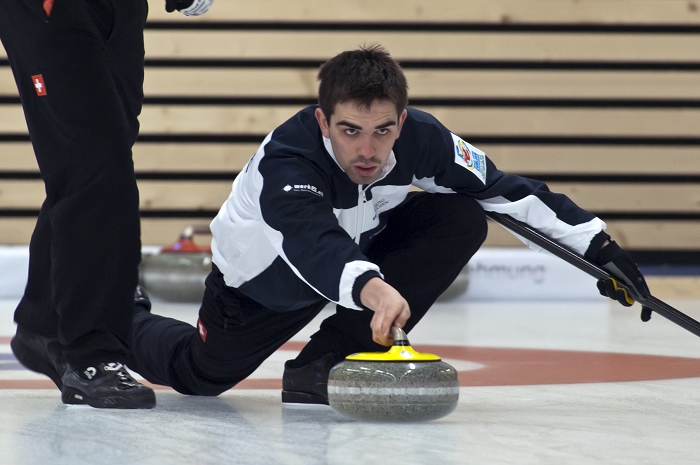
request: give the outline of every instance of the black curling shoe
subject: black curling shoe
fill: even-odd
[[[97,408],[132,409],[150,409],[155,407],[156,401],[154,391],[135,380],[121,363],[102,363],[95,366],[91,366],[80,370],[68,369],[63,377],[62,401],[66,404],[85,404]]]
[[[62,376],[67,368],[67,363],[63,357],[62,348],[57,339],[41,336],[18,326],[16,334],[11,341],[11,347],[14,354],[21,364],[33,371],[41,373],[49,377],[56,385],[58,389],[62,389]]]
[[[283,378],[282,403],[288,403],[315,404],[329,404],[328,400],[327,387],[329,373],[332,367],[345,358],[334,353],[329,353],[323,357],[307,365],[300,367],[294,367],[294,360],[286,361]]]
[[[134,295],[134,306],[136,310],[142,310],[150,312],[152,307],[149,295],[146,290],[141,284],[137,284]]]

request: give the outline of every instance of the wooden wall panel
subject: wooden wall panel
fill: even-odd
[[[26,218],[4,217],[0,217],[0,244],[16,245],[29,244],[33,230],[36,224],[36,218]]]
[[[672,71],[665,72],[599,71],[564,71],[542,70],[523,71],[511,70],[427,70],[409,69],[405,71],[409,85],[409,98],[437,97],[446,98],[480,97],[485,98],[603,98],[622,99],[626,98],[667,99],[700,99],[700,73]],[[168,68],[148,67],[145,74],[144,90],[147,97],[166,96],[228,96],[303,97],[315,99],[318,86],[315,69],[275,68],[268,69],[252,68]],[[16,86],[9,67],[0,67],[0,96],[17,96]],[[4,104],[0,109],[4,113]]]
[[[515,60],[604,60],[685,61],[700,59],[700,35],[648,34],[603,34],[484,32],[470,32],[466,29],[458,32],[435,32],[319,31],[249,31],[147,30],[145,34],[146,58],[270,58],[326,60],[340,52],[371,44],[381,44],[399,61],[404,59]]]
[[[640,250],[684,250],[700,252],[700,177],[700,70],[700,34],[651,31],[585,32],[586,27],[599,25],[700,26],[700,0],[441,0],[429,3],[422,0],[349,0],[344,2],[263,0],[256,2],[217,0],[211,13],[198,19],[165,13],[162,0],[149,0],[151,25],[145,32],[147,66],[144,85],[146,101],[141,118],[142,135],[265,135],[304,106],[274,100],[293,96],[315,101],[317,69],[279,64],[272,67],[171,65],[182,59],[324,60],[342,50],[370,43],[383,43],[398,60],[478,60],[532,62],[591,61],[590,70],[523,69],[511,64],[509,69],[406,68],[411,98],[467,140],[486,136],[544,137],[540,145],[513,143],[476,143],[503,171],[549,177],[551,190],[564,192],[585,208],[634,220],[608,220],[609,231],[625,247]],[[216,211],[229,194],[231,179],[257,149],[258,143],[138,142],[134,148],[134,160],[140,186],[144,244],[170,244],[187,224],[207,224],[211,218],[196,218]],[[44,199],[42,182],[35,177],[37,168],[29,142],[11,142],[16,134],[27,134],[11,71],[5,63],[0,73],[0,161],[0,243],[27,243],[35,221],[16,209],[36,210]],[[331,25],[376,22],[491,24],[490,32],[465,29],[428,31],[328,30]],[[624,145],[547,144],[547,138],[575,136],[584,138],[637,136],[640,140]],[[572,26],[577,32],[538,32],[494,29],[500,25],[531,25],[541,23]],[[516,245],[517,239],[497,225],[492,225],[487,245]],[[292,21],[327,23],[316,30],[270,30],[270,26]],[[632,62],[678,63],[688,66],[685,71],[629,68]],[[686,138],[685,145],[644,145],[644,137]],[[177,29],[178,24],[213,26],[229,22],[228,29]],[[263,29],[234,29],[247,21],[268,23]],[[230,103],[236,98],[268,98],[255,104]],[[602,71],[594,62],[617,64],[623,69]],[[675,218],[684,213],[687,220],[645,220],[653,215]],[[174,99],[211,98],[188,106]],[[156,212],[171,211],[171,218],[147,217]],[[170,60],[167,66],[153,64],[158,59]],[[585,99],[607,100],[592,106]],[[432,105],[421,99],[445,99]],[[476,99],[457,106],[456,99]],[[174,29],[161,28],[168,21]]]
[[[0,209],[12,208],[21,209],[39,209],[46,196],[44,186],[42,180],[6,180],[2,179],[0,182]]]
[[[410,89],[409,96],[418,97],[491,97],[522,98],[603,98],[615,99],[644,98],[650,99],[657,98],[700,99],[700,72],[606,71],[504,70],[407,70],[406,74]]]
[[[134,147],[133,154],[136,172],[144,171],[155,172],[161,171],[175,173],[200,172],[239,172],[258,149],[259,144],[252,143],[232,144],[204,144],[182,143],[143,143],[137,142]]]
[[[531,174],[572,174],[683,175],[700,175],[700,156],[696,147],[666,147],[650,146],[628,147],[602,146],[546,146],[528,145],[524,146],[477,144],[502,171],[526,175]],[[256,143],[151,143],[137,142],[133,150],[136,171],[181,173],[196,172],[239,172],[260,146]],[[1,144],[0,165],[5,171],[38,171],[31,144],[27,142]]]
[[[475,97],[530,98],[593,98],[700,99],[700,73],[686,72],[572,71],[532,70],[528,71],[508,70],[425,70],[409,69],[405,71],[409,86],[409,98],[426,97],[457,98]],[[144,88],[147,96],[223,96],[307,97],[315,100],[318,88],[315,69],[277,69],[161,68],[153,67],[146,70]],[[11,91],[16,93],[13,82]]]
[[[607,221],[607,230],[622,247],[639,250],[700,250],[700,238],[697,233],[700,228],[700,222],[650,221]],[[146,245],[159,245],[170,244],[176,241],[181,231],[189,225],[209,224],[212,218],[142,218],[142,243]],[[0,217],[0,244],[28,244],[36,222],[36,218],[22,218]],[[524,246],[517,238],[497,224],[489,221],[489,231],[485,246]]]
[[[477,144],[496,165],[499,169],[509,172],[523,174],[541,173],[550,174],[602,174],[653,175],[671,175],[675,174],[694,175],[700,174],[700,153],[697,147],[678,147],[640,146],[626,147],[604,146],[525,146]]]
[[[578,108],[459,108],[437,107],[418,107],[432,114],[453,132],[462,135],[468,139],[470,134],[479,135],[557,135],[561,136],[578,135],[613,136],[645,136],[656,135],[679,136],[696,136],[700,127],[700,109],[600,109]]]
[[[4,132],[19,133],[27,133],[27,127],[22,108],[20,104],[0,104],[0,133]]]
[[[576,108],[474,108],[418,107],[432,114],[452,131],[469,139],[469,135],[556,135],[560,136],[583,135],[612,136],[618,135],[631,136],[661,135],[666,136],[697,136],[700,125],[700,109],[598,109]],[[150,105],[145,107],[140,118],[142,133],[180,132],[185,133],[243,133],[266,134],[295,114],[300,108],[296,106],[208,106]]]
[[[627,212],[660,213],[665,212],[688,213],[700,213],[700,191],[695,184],[611,183],[573,183],[551,182],[547,184],[552,191],[565,194],[584,209],[602,214],[609,212]],[[140,193],[140,205],[142,210],[218,210],[230,193],[232,180],[146,180],[142,179],[138,181]],[[0,209],[9,208],[32,209],[40,206],[45,196],[42,180],[0,179]]]
[[[294,2],[283,0],[261,0],[253,2],[242,0],[217,0],[216,4],[208,14],[191,20],[204,22],[217,21],[251,21],[264,19],[270,21],[370,21],[383,20],[406,21],[479,21],[500,23],[529,22],[616,23],[651,23],[696,24],[700,23],[700,6],[696,0],[556,0],[446,0],[427,2],[423,0],[353,0],[329,2],[325,0],[298,0]],[[162,0],[149,0],[149,19],[163,21],[183,21],[183,15],[165,13]]]
[[[143,211],[164,209],[187,210],[218,210],[230,194],[232,181],[208,181],[204,182],[188,181],[148,181],[142,180],[138,182],[140,197],[140,206]]]
[[[30,142],[8,142],[0,144],[0,170],[7,171],[27,171],[38,172],[38,167],[34,153]]]
[[[670,250],[689,249],[696,250],[700,249],[700,221],[627,221],[615,220],[606,222],[607,226],[606,230],[617,243],[624,248],[638,250]],[[489,230],[485,245],[490,246],[523,246],[522,242],[501,226],[489,220]]]
[[[8,65],[5,67],[0,67],[0,94],[5,95],[18,95],[16,84],[11,70]],[[4,53],[4,49],[2,52]]]
[[[700,109],[600,109],[578,108],[479,108],[417,107],[431,113],[452,131],[465,137],[488,135],[570,136],[583,135],[608,136],[680,136],[695,137],[699,135],[700,121]],[[186,105],[148,105],[143,108],[140,118],[142,134],[156,133],[235,134],[266,134],[295,114],[299,110],[299,106],[260,106]],[[26,125],[20,105],[5,105],[0,114],[0,132],[26,133]]]
[[[140,195],[140,207],[142,211],[167,209],[176,210],[218,210],[230,193],[232,181],[168,181],[140,180],[138,183]],[[19,209],[39,209],[45,197],[45,192],[42,180],[15,180],[0,179],[0,209],[14,208]]]
[[[689,212],[700,213],[700,190],[697,184],[680,184],[624,183],[573,183],[551,182],[547,184],[552,191],[565,194],[583,208],[590,211],[601,212],[624,212],[628,213],[637,212]],[[700,241],[700,229],[697,237]]]
[[[606,222],[608,226],[606,231],[624,248],[646,250],[683,249],[700,250],[700,221],[628,221],[619,220]]]
[[[174,243],[178,239],[179,235],[187,226],[194,225],[208,225],[212,219],[192,218],[142,218],[141,225],[141,240],[143,245],[166,245]],[[0,243],[5,244],[28,244],[33,230],[36,223],[36,218],[16,218],[0,217]]]
[[[159,68],[155,67],[146,69],[144,84],[144,91],[146,96],[170,96],[175,95],[198,96],[265,96],[269,97],[280,96],[301,96],[315,98],[318,90],[318,85],[316,79],[317,69],[278,69],[202,68]]]

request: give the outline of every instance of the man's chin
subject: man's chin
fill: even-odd
[[[366,185],[370,184],[374,182],[378,179],[378,176],[363,176],[353,172],[353,176],[349,176],[350,180],[354,182],[356,184],[362,185]]]

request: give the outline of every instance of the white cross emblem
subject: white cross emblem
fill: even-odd
[[[42,93],[42,90],[43,86],[39,79],[37,77],[35,80],[35,88],[36,88],[38,93]]]

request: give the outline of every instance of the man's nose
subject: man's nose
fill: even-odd
[[[361,144],[358,153],[361,157],[366,158],[373,158],[375,150],[373,145],[371,136],[366,136],[361,139]]]

